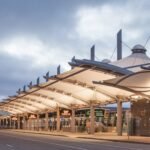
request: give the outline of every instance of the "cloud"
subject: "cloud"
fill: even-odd
[[[135,44],[144,44],[146,40],[149,35],[149,29],[150,17],[149,15],[150,11],[147,6],[147,0],[136,3],[136,1],[128,1],[120,3],[121,2],[109,3],[107,0],[106,3],[95,5],[83,5],[78,8],[74,16],[75,20],[76,20],[75,23],[73,32],[69,34],[69,38],[80,39],[84,44],[91,43],[95,43],[100,52],[97,53],[99,58],[109,58],[111,55],[113,51],[116,46],[116,33],[120,30],[118,29],[123,29],[123,42],[124,42],[132,48]],[[130,55],[131,51],[124,45],[123,46],[124,56]]]
[[[64,59],[66,59],[62,57],[65,50],[63,47],[56,46],[54,45],[52,46],[36,37],[30,36],[16,36],[0,41],[0,52],[3,53],[4,53],[9,56],[18,60],[18,61],[27,60],[30,62],[30,68],[38,68],[47,67],[54,65],[59,65],[60,62],[64,63]],[[68,68],[67,63],[63,66],[66,70]]]
[[[108,4],[105,5],[93,7],[88,6],[88,7],[85,6],[80,8],[77,12],[76,15],[77,22],[76,27],[76,29],[75,29],[77,33],[81,38],[85,38],[91,40],[110,40],[112,37],[112,35],[115,35],[117,31],[121,28],[128,28],[131,24],[137,20],[137,18],[128,7],[129,6],[123,6],[123,8],[119,6],[115,6]],[[131,33],[130,39],[134,39],[141,35],[141,31],[140,31],[135,28],[136,29],[132,29],[132,32],[129,28],[129,31],[127,31]]]
[[[49,71],[51,76],[57,73],[56,69],[59,64],[61,64],[61,72],[63,72],[66,70],[70,69],[70,65],[69,67],[68,62],[70,59],[70,53],[69,49],[65,54],[65,51],[67,51],[67,47],[59,45],[54,44],[50,44],[39,38],[34,36],[28,35],[16,35],[11,37],[0,40],[0,70],[1,74],[0,75],[0,84],[1,82],[0,91],[0,99],[11,95],[14,95],[16,93],[17,89],[21,88],[25,85],[26,85],[31,81],[35,82],[37,78],[37,77],[41,77],[41,82],[42,80],[43,82],[42,77],[47,71]]]

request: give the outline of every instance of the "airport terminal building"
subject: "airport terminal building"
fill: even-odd
[[[4,112],[8,112],[7,115],[0,115],[0,128],[9,128],[31,130],[35,130],[37,131],[42,130],[51,132],[55,131],[74,132],[86,132],[93,134],[96,132],[116,132],[119,136],[124,132],[133,135],[150,136],[150,81],[149,77],[150,73],[150,59],[146,54],[146,49],[141,45],[136,45],[132,48],[130,56],[122,58],[122,42],[121,31],[119,31],[117,35],[117,61],[113,62],[106,60],[100,62],[95,60],[95,45],[91,49],[91,59],[79,59],[73,58],[69,63],[72,69],[63,73],[60,72],[60,65],[57,69],[57,75],[51,76],[50,77],[48,72],[44,77],[46,82],[40,84],[39,78],[34,86],[31,82],[28,86],[28,90],[25,86],[23,90],[18,90],[16,96],[12,96],[0,103],[0,109]],[[131,108],[123,108],[122,105],[125,102],[131,102]],[[117,104],[117,107],[106,106],[110,104]]]

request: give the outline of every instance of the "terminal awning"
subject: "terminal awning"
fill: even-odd
[[[31,88],[25,92],[21,92],[20,94],[13,97],[11,97],[0,104],[0,109],[6,111],[7,111],[13,114],[32,113],[41,112],[46,110],[53,111],[58,107],[66,108],[70,109],[73,107],[80,108],[91,105],[90,104],[90,103],[94,103],[96,105],[102,105],[116,102],[116,97],[121,95],[125,98],[134,93],[132,92],[121,89],[116,88],[115,91],[110,89],[112,88],[111,87],[103,85],[99,85],[93,84],[93,80],[97,81],[104,80],[108,80],[113,79],[119,76],[125,72],[119,72],[118,68],[114,68],[117,70],[113,71],[111,71],[109,66],[109,68],[108,69],[100,68],[98,66],[86,64],[78,66],[71,70],[62,74],[51,76],[48,81],[39,85],[32,86],[32,88]]]
[[[93,82],[101,85],[104,85],[110,87],[115,90],[116,88],[124,90],[135,93],[134,95],[128,95],[132,98],[144,98],[149,99],[150,97],[150,71],[147,70],[145,71],[146,70],[142,71],[128,75],[122,77],[118,77],[114,79],[106,80],[97,82]]]

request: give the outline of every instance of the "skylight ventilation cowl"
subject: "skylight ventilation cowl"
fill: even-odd
[[[134,54],[135,53],[140,53],[145,54],[147,50],[146,51],[145,47],[139,44],[135,45],[132,49],[132,53]]]

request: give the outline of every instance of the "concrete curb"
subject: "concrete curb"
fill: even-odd
[[[141,144],[145,144],[150,145],[150,143],[145,142],[141,142],[129,140],[121,140],[107,139],[100,138],[88,137],[77,137],[75,138],[87,139],[100,140],[106,141],[119,142],[130,143]]]
[[[70,136],[58,134],[52,134],[46,133],[34,132],[22,131],[11,131],[13,132],[17,132],[20,133],[18,132],[23,133],[28,133],[35,134],[46,135],[57,136],[68,137]]]
[[[150,145],[150,143],[137,141],[129,140],[122,140],[108,139],[101,138],[91,137],[78,136],[74,136],[74,138],[86,139],[97,140],[109,141],[114,142],[119,142],[130,143],[141,144],[145,144]],[[55,136],[66,137],[70,138],[68,137],[72,137],[72,136],[61,134],[55,134],[47,133],[33,132],[23,131],[19,131],[11,130],[12,132],[29,133],[33,134],[46,135]]]

